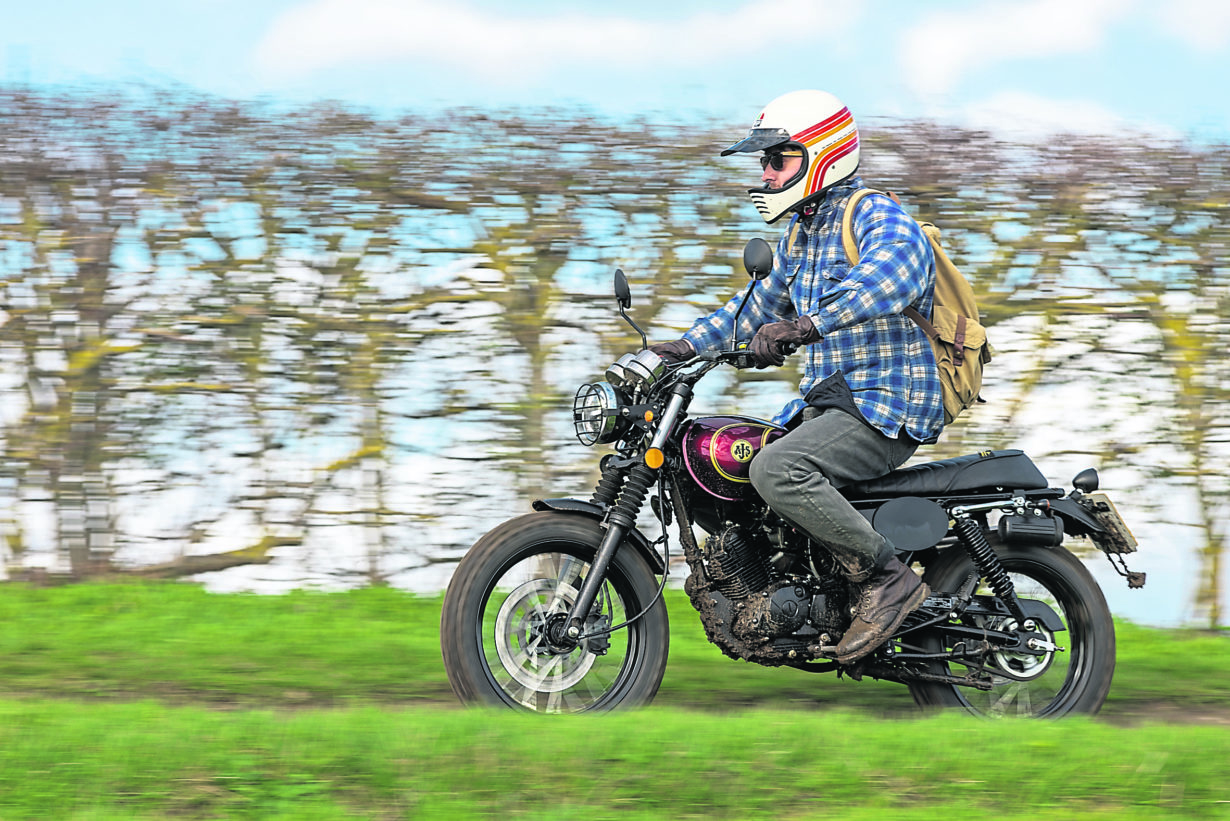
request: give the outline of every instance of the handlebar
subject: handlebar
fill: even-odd
[[[711,366],[698,371],[697,376],[701,375],[719,364],[728,364],[738,369],[758,368],[763,366],[758,365],[745,342],[744,346],[736,350],[709,350],[698,353],[690,359],[675,363],[670,365],[671,370],[677,371],[699,363],[706,363]],[[792,343],[784,343],[781,348],[783,356],[789,356],[796,352],[800,346]]]
[[[745,348],[737,350],[703,351],[684,365],[700,361],[715,364],[729,364],[738,369],[753,368],[755,364],[751,352]]]

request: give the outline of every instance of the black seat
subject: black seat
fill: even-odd
[[[961,493],[994,492],[1006,490],[1031,490],[1048,488],[1048,481],[1024,452],[1019,450],[983,451],[982,452],[913,466],[897,470],[879,478],[844,488],[842,492],[849,498],[889,496],[914,496],[933,497]]]

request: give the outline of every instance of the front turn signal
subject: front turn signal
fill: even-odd
[[[662,467],[664,463],[664,454],[662,450],[658,448],[649,448],[645,453],[644,458],[645,464],[652,469],[658,469]]]

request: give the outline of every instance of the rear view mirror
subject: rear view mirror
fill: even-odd
[[[623,311],[630,307],[631,303],[631,294],[629,285],[625,275],[621,269],[616,269],[614,276],[614,292],[619,306]]]
[[[627,311],[631,304],[631,293],[627,279],[621,269],[616,269],[614,276],[614,290],[620,314],[640,336],[643,348],[648,346],[647,337],[643,330],[628,316]]]
[[[774,256],[771,246],[762,238],[753,238],[746,244],[743,255],[744,266],[750,278],[757,280],[761,280],[765,278],[771,273],[774,262]]]

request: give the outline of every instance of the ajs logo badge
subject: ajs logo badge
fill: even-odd
[[[739,439],[732,443],[730,447],[730,455],[737,461],[741,463],[749,462],[755,454],[755,448],[750,442],[744,439]]]

